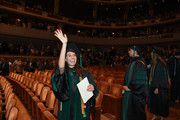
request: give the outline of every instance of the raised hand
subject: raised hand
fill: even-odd
[[[55,36],[64,44],[66,44],[68,40],[66,34],[63,34],[61,29],[57,29],[54,33],[54,37]]]

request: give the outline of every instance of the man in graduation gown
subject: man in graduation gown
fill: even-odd
[[[80,53],[76,45],[74,44],[70,44],[66,51],[67,43],[67,38],[65,34],[63,34],[61,30],[56,30],[55,32],[55,36],[60,39],[60,40],[63,44],[61,50],[58,66],[52,76],[52,84],[55,95],[59,101],[58,108],[58,120],[90,120],[90,114],[92,111],[95,105],[95,99],[98,95],[98,90],[95,82],[90,72],[85,70],[77,64],[77,59],[80,58]],[[90,84],[88,85],[87,90],[88,91],[92,91],[94,94],[92,98],[90,99],[84,104],[82,100],[79,92],[77,86],[77,85],[84,77],[87,77]]]
[[[139,55],[141,51],[141,48],[135,45],[131,47],[129,51],[129,56],[132,57],[132,58],[128,66],[125,77],[123,89],[124,89],[123,106],[123,120],[146,120],[145,105],[145,101],[148,94],[148,82],[147,75],[146,66],[144,61]]]

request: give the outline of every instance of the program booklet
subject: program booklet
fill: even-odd
[[[93,96],[93,92],[91,91],[92,92],[87,91],[87,88],[89,84],[88,78],[86,76],[82,81],[77,84],[77,86],[83,101],[85,103]]]

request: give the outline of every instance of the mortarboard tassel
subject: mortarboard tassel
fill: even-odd
[[[82,54],[80,54],[80,67],[82,67]]]

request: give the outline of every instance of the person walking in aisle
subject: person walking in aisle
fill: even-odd
[[[55,36],[62,42],[62,46],[59,58],[58,66],[52,76],[52,84],[55,95],[59,101],[58,107],[59,105],[58,114],[58,120],[90,120],[90,114],[92,111],[95,105],[95,98],[98,96],[99,92],[95,82],[90,72],[86,70],[82,67],[77,62],[80,57],[80,52],[76,45],[72,43],[67,48],[68,39],[66,35],[62,33],[62,31],[57,29],[54,33]],[[81,80],[81,79],[87,77],[88,80],[90,84],[88,86],[86,91],[93,92],[93,96],[84,104],[81,98],[81,96],[78,90],[77,85]]]
[[[134,45],[130,48],[129,52],[129,56],[132,57],[132,58],[127,68],[127,69],[124,82],[123,91],[124,89],[123,106],[123,120],[146,120],[145,106],[146,98],[148,94],[148,82],[146,65],[142,57],[140,57],[141,49],[139,46],[135,45]]]
[[[158,115],[161,116],[161,120],[165,119],[164,118],[164,117],[168,117],[169,111],[169,105],[168,92],[169,88],[168,81],[168,74],[167,65],[165,61],[162,56],[163,54],[163,49],[159,47],[153,47],[153,49],[151,53],[152,60],[151,64],[150,77],[149,84],[150,88],[149,102],[149,106],[150,112],[154,114],[151,120],[156,120],[158,117]]]

